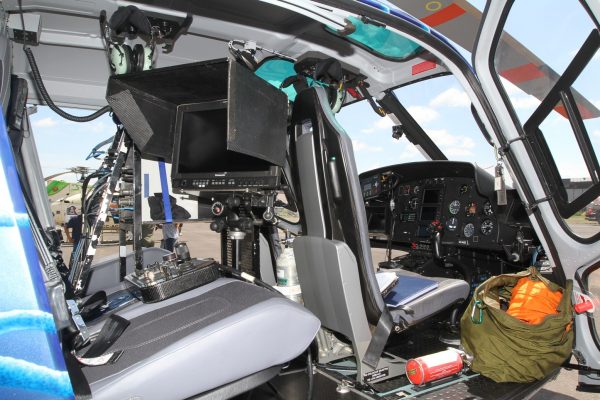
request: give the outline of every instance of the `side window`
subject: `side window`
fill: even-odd
[[[600,94],[597,83],[600,70],[600,34],[596,23],[577,0],[517,0],[511,7],[495,52],[494,65],[504,91],[523,128],[524,139],[530,144],[539,169],[544,177],[548,196],[555,204],[561,216],[574,234],[585,238],[593,236],[600,231],[600,213],[595,212],[600,194]]]
[[[586,286],[589,293],[593,299],[600,299],[600,268],[597,268],[588,275],[586,281]],[[600,312],[597,308],[598,306],[596,307],[594,322],[595,333],[598,343],[600,343],[600,318],[597,317]]]

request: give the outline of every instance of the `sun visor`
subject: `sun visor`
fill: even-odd
[[[285,160],[287,133],[288,99],[284,93],[253,74],[245,67],[232,60],[221,59],[114,76],[108,82],[107,98],[108,102],[141,153],[143,158],[150,159],[161,158],[171,163],[173,149],[178,106],[207,103],[221,101],[227,104],[227,149],[262,159],[275,165],[282,166]]]

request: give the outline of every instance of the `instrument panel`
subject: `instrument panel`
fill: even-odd
[[[472,164],[462,162],[440,161],[426,162],[402,164],[362,173],[360,179],[369,225],[369,230],[372,235],[383,234],[390,236],[395,243],[414,246],[418,243],[430,240],[434,232],[441,233],[441,243],[445,245],[502,251],[502,244],[513,242],[517,229],[524,225],[529,225],[529,221],[515,190],[507,191],[508,205],[498,206],[494,191],[493,176]]]
[[[402,184],[394,195],[395,201],[396,226],[394,227],[393,240],[411,242],[430,238],[433,229],[443,230],[443,242],[454,242],[467,246],[473,244],[490,244],[496,240],[497,228],[495,209],[490,199],[478,191],[474,179],[470,178],[450,177],[439,177],[418,180]]]

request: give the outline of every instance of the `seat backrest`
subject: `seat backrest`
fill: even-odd
[[[294,130],[290,148],[293,178],[297,185],[296,190],[301,200],[299,206],[304,235],[345,242],[355,256],[359,274],[362,296],[367,319],[372,324],[377,324],[382,312],[387,312],[376,281],[372,260],[365,209],[352,147],[352,141],[336,120],[330,108],[325,90],[321,88],[313,88],[302,91],[295,99],[292,116],[292,126]]]

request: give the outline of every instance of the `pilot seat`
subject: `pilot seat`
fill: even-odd
[[[321,321],[323,327],[342,334],[351,341],[357,363],[358,379],[362,382],[373,371],[389,369],[389,377],[404,372],[402,360],[387,361],[382,354],[390,333],[402,331],[442,311],[462,303],[469,296],[470,286],[463,280],[443,278],[431,278],[439,281],[436,289],[410,302],[404,308],[388,309],[385,305],[377,283],[373,265],[365,210],[352,148],[352,141],[335,119],[330,107],[326,92],[321,88],[311,88],[300,92],[295,101],[292,116],[292,140],[291,147],[292,171],[302,206],[300,210],[304,235],[294,240],[294,252],[305,304]],[[398,270],[399,279],[413,272]]]

